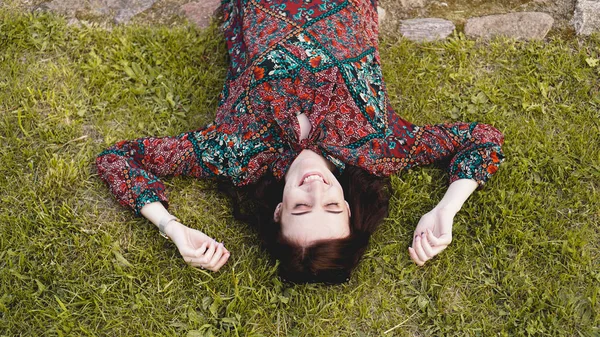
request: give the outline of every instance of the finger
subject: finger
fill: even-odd
[[[201,258],[197,257],[194,255],[185,255],[187,256],[183,256],[183,258],[186,263],[187,264],[194,267],[199,267],[202,261]]]
[[[423,266],[425,262],[426,261],[422,261],[418,256],[414,248],[410,247],[409,250],[410,256],[411,254],[411,259],[419,266]]]
[[[196,256],[198,250],[193,247],[195,246],[191,244],[186,240],[182,243],[178,243],[176,242],[178,249],[182,257],[191,256]]]
[[[212,243],[213,242],[209,241],[202,244],[199,249],[195,250],[193,254],[186,258],[186,263],[190,258],[193,266],[205,268],[210,261],[212,257],[211,248]],[[215,247],[212,247],[213,252]]]
[[[416,245],[413,247],[418,256],[420,260],[424,262],[428,260],[429,258],[423,249],[421,244],[422,240],[420,236],[418,236],[416,240]]]
[[[206,243],[202,245],[197,249],[193,249],[188,245],[182,246],[179,250],[182,257],[187,261],[188,258],[194,258],[201,257],[204,252],[206,249],[207,244]]]
[[[218,262],[214,268],[213,266],[213,271],[217,271],[227,262],[229,257],[230,257],[230,252],[225,252],[222,256],[220,260]]]
[[[210,261],[207,265],[206,268],[208,269],[212,269],[218,262],[224,253],[224,247],[222,243],[219,243]]]
[[[409,255],[410,255],[412,260],[418,265],[421,266],[425,263],[419,259],[416,253],[412,247],[409,247]]]
[[[198,267],[202,269],[209,269],[210,271],[209,264],[209,260],[204,256],[200,257],[189,257],[185,258],[186,263],[191,266],[196,267]]]
[[[427,229],[427,238],[431,244],[432,246],[436,246],[447,245],[451,243],[452,239],[452,238],[451,234],[443,234],[438,237],[437,237],[433,234],[431,230]]]
[[[448,245],[444,243],[436,245],[431,244],[431,249],[434,256],[438,254],[448,247]],[[443,241],[435,237],[431,231],[428,231],[427,236],[427,240],[423,240],[431,243],[432,241],[437,242]]]
[[[441,252],[447,248],[447,245],[442,245],[440,246],[432,247],[432,248],[434,255],[434,256],[439,254]]]
[[[208,242],[205,242],[195,251],[194,256],[199,257],[201,257],[206,251],[208,244]]]
[[[429,242],[425,235],[423,235],[421,240],[420,241],[422,247],[424,251],[428,258],[431,258],[436,255]]]
[[[208,243],[208,247],[207,249],[203,255],[207,263],[210,261],[216,249],[216,241],[212,240]]]
[[[412,246],[413,247],[415,246],[417,237],[418,237],[424,233],[424,232],[419,229],[416,229],[413,235],[413,239]]]

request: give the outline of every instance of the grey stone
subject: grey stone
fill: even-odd
[[[152,5],[158,0],[123,0],[114,2],[126,5],[117,7],[117,14],[114,19],[116,23],[123,23],[127,22],[136,15],[145,11],[152,7]]]
[[[555,20],[548,14],[539,12],[518,12],[499,15],[493,15],[468,19],[465,25],[465,33],[468,37],[488,39],[497,36],[502,36],[520,39],[532,40],[533,39],[543,39],[552,27]]]
[[[383,8],[378,6],[377,9],[378,17],[378,21],[380,25],[385,19],[386,13],[387,12]]]
[[[416,19],[402,20],[400,24],[400,33],[406,38],[413,41],[419,42],[439,40],[447,38],[455,29],[455,25],[450,21],[437,18],[426,18],[422,19]]]
[[[205,28],[209,26],[211,18],[216,15],[219,9],[220,5],[220,0],[205,0],[200,2],[191,2],[181,6],[180,8],[184,15],[188,20],[196,25],[201,28]]]
[[[575,30],[578,35],[590,35],[595,32],[600,32],[600,0],[579,0],[577,3],[574,14],[571,24],[574,26]]]
[[[70,17],[81,16],[85,16],[102,17],[109,16],[117,23],[126,23],[134,16],[145,11],[151,7],[158,0],[78,0],[53,0],[39,6],[39,9],[59,13]]]
[[[426,6],[427,0],[400,0],[402,7],[407,8],[422,8]]]
[[[76,18],[72,18],[68,20],[67,25],[77,27],[81,27],[81,22]]]

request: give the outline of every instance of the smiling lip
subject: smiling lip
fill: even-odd
[[[302,176],[299,186],[301,186],[303,185],[306,178],[310,176],[317,176],[321,178],[326,185],[329,185],[327,181],[323,175],[321,173],[317,172],[309,172]],[[309,181],[308,183],[310,183]]]

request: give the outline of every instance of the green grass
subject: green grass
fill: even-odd
[[[213,184],[184,178],[167,179],[173,211],[186,223],[225,241],[233,256],[221,272],[214,274],[187,267],[172,244],[164,240],[150,224],[117,204],[95,174],[94,159],[97,153],[117,140],[150,135],[169,135],[200,127],[212,119],[225,75],[227,59],[223,41],[216,28],[201,32],[186,26],[176,28],[120,27],[109,32],[91,27],[67,27],[63,20],[44,15],[26,16],[0,9],[0,319],[0,335],[47,336],[107,335],[112,336],[273,336],[383,336],[424,336],[599,336],[600,313],[600,38],[525,43],[506,40],[478,43],[457,36],[445,42],[418,45],[405,41],[382,41],[381,50],[390,96],[399,114],[418,124],[457,120],[489,122],[505,133],[507,161],[489,184],[470,199],[455,220],[455,240],[447,250],[421,269],[412,264],[406,251],[418,218],[430,209],[444,193],[446,177],[438,168],[417,169],[395,178],[391,214],[377,234],[349,283],[341,286],[286,286],[276,276],[276,268],[259,246],[255,233],[232,219],[227,200],[215,192]]]

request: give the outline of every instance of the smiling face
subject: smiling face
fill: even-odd
[[[350,234],[349,224],[350,210],[348,205],[344,198],[344,193],[341,185],[331,171],[331,164],[319,155],[309,150],[303,150],[291,165],[285,177],[285,184],[282,201],[277,207],[274,214],[275,220],[281,223],[282,234],[286,237],[295,241],[304,246],[318,240],[342,238]]]

